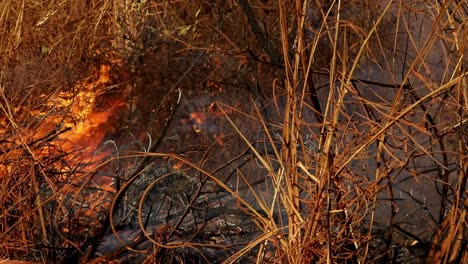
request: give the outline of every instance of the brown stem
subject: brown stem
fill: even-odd
[[[237,0],[247,18],[251,29],[256,38],[258,42],[266,53],[267,53],[270,58],[272,63],[277,65],[280,64],[280,60],[281,56],[279,54],[272,45],[271,41],[268,40],[266,32],[261,29],[250,5],[248,0]]]

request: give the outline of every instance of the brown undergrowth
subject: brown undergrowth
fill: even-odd
[[[155,263],[213,262],[302,263],[463,263],[468,260],[467,187],[468,82],[466,50],[468,6],[462,1],[405,2],[401,1],[207,1],[98,1],[77,2],[3,1],[0,5],[0,51],[2,55],[0,80],[0,256],[4,258],[31,260],[45,263],[70,261],[97,263],[108,261]]]

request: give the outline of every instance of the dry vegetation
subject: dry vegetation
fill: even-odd
[[[0,257],[47,263],[54,262],[101,263],[114,260],[132,262],[131,254],[144,253],[139,263],[170,262],[349,263],[468,263],[468,159],[468,75],[467,71],[468,7],[465,1],[452,0],[410,1],[326,1],[245,0],[219,1],[119,1],[66,1],[4,0],[0,5]],[[228,205],[215,221],[224,225],[211,232],[210,203],[216,199]],[[105,254],[98,247],[111,232],[119,234],[121,244]],[[133,225],[142,231],[131,244],[124,242],[123,228]],[[151,206],[160,202],[168,212],[153,212]],[[166,217],[165,224],[151,221]],[[192,223],[197,232],[187,229]]]

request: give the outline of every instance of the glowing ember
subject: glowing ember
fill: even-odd
[[[213,136],[216,141],[220,146],[224,146],[223,138],[225,137],[224,133],[222,132],[221,131],[219,135],[214,134],[214,136]]]

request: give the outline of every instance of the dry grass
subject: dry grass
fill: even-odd
[[[467,161],[468,108],[467,37],[468,6],[462,1],[436,1],[407,3],[402,1],[242,1],[149,1],[145,2],[101,1],[48,3],[39,1],[3,1],[0,5],[0,114],[0,257],[56,262],[74,256],[97,262],[113,256],[95,256],[82,245],[109,229],[115,233],[114,216],[128,188],[155,159],[181,164],[191,173],[197,172],[204,183],[211,182],[233,198],[244,213],[251,218],[261,232],[223,262],[232,264],[245,259],[276,263],[408,263],[422,257],[433,263],[463,263],[467,261],[468,222]],[[106,94],[100,98],[108,103],[121,96],[128,111],[123,116],[126,136],[148,129],[150,142],[143,153],[118,155],[91,168],[84,163],[82,150],[65,150],[59,136],[68,130],[46,120],[78,121],[70,109],[50,105],[50,98],[57,99],[62,91],[77,99],[79,83],[88,75],[87,83],[100,82],[97,66],[112,65],[116,58],[120,60],[111,79],[94,88]],[[223,131],[214,138],[206,136],[209,147],[199,156],[193,157],[180,150],[160,151],[181,103],[177,98],[178,88],[185,93],[200,94],[200,88],[229,95],[210,105],[211,114],[223,123]],[[147,231],[142,211],[148,191],[163,178],[149,184],[139,204],[138,222],[143,238],[150,242],[154,249],[146,261],[161,261],[163,253],[178,248],[200,249],[209,246],[226,252],[230,246],[175,239],[164,241],[157,234],[175,233],[177,228],[163,227],[154,233]],[[106,198],[96,198],[87,188],[97,172],[110,167],[134,167],[120,188],[105,190]],[[146,98],[155,87],[164,87],[165,99]],[[97,221],[81,226],[74,223],[97,215]],[[114,143],[118,152],[124,150],[124,142]],[[405,253],[419,248],[424,254]],[[108,94],[118,86],[116,97]],[[155,114],[143,113],[151,108]]]

